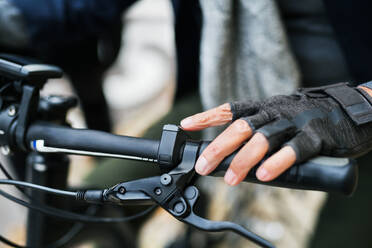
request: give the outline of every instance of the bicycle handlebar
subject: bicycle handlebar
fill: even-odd
[[[267,182],[263,182],[257,179],[256,172],[262,162],[251,169],[244,181],[249,182],[273,186],[297,189],[322,191],[336,193],[341,193],[347,195],[351,195],[356,189],[358,178],[358,169],[355,160],[345,158],[325,157],[319,156],[303,163],[294,165],[274,180]],[[213,176],[223,176],[228,168],[234,157],[237,153],[237,151],[224,159],[220,164],[210,175]],[[199,154],[205,149],[209,142],[203,142]]]
[[[116,135],[99,131],[84,129],[74,129],[41,122],[31,124],[27,132],[26,141],[32,143],[33,149],[42,152],[61,152],[75,154],[121,158],[153,162],[157,163],[160,142],[155,140]],[[268,182],[262,182],[257,179],[255,174],[256,170],[259,165],[255,166],[249,173],[244,181],[274,186],[307,190],[313,190],[342,193],[346,195],[353,193],[357,185],[358,171],[354,161],[346,158],[316,157],[317,158],[298,165],[294,165],[275,180]],[[227,169],[237,151],[224,159],[218,167],[211,174],[211,176],[222,176]],[[199,142],[199,155],[205,149],[209,142]],[[182,147],[179,153],[182,153],[183,149]]]
[[[29,126],[26,136],[26,142],[31,145],[33,149],[42,152],[62,152],[66,153],[108,157],[129,159],[153,162],[157,162],[157,158],[159,143],[158,141],[148,139],[116,135],[96,130],[82,129],[75,129],[67,127],[55,125],[45,122],[37,122]]]
[[[29,148],[39,152],[65,153],[131,159],[156,163],[167,172],[162,175],[121,183],[109,189],[80,192],[76,196],[87,201],[94,199],[101,203],[103,199],[116,204],[136,200],[140,202],[151,200],[165,209],[179,220],[204,230],[211,231],[231,230],[265,247],[272,247],[270,243],[265,241],[238,225],[230,222],[212,222],[195,215],[193,209],[199,195],[197,188],[189,185],[195,175],[194,171],[195,161],[209,143],[201,141],[190,141],[179,127],[172,125],[164,126],[161,141],[116,135],[98,131],[85,129],[74,129],[67,127],[50,124],[50,122],[31,122],[39,117],[44,120],[61,122],[65,120],[66,111],[72,106],[66,101],[48,101],[47,108],[40,103],[38,108],[39,95],[38,91],[44,84],[48,78],[60,77],[62,72],[59,68],[45,65],[21,65],[0,59],[0,79],[7,83],[3,89],[4,94],[2,108],[0,112],[0,147],[28,151]],[[260,182],[255,175],[257,167],[250,171],[245,181],[289,188],[335,192],[351,194],[356,186],[358,172],[354,162],[347,159],[318,158],[299,165],[295,165],[271,182]],[[220,176],[229,166],[236,153],[225,158],[211,176]],[[59,107],[57,117],[53,115],[54,111],[50,106]],[[9,80],[14,82],[9,84]]]

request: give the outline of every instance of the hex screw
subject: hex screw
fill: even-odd
[[[11,116],[15,116],[15,115],[17,111],[16,107],[13,105],[11,105],[8,110],[8,115]]]
[[[122,194],[123,194],[127,191],[126,190],[124,187],[120,187],[119,189],[119,193]]]
[[[154,193],[157,195],[161,195],[162,194],[162,190],[159,188],[155,188]]]
[[[176,213],[180,214],[184,211],[185,207],[183,203],[182,202],[178,202],[174,205],[174,209],[173,209]]]
[[[2,146],[1,149],[1,153],[5,156],[9,155],[10,154],[10,150],[9,146]]]
[[[47,166],[44,164],[39,163],[35,163],[33,167],[34,167],[35,170],[41,172],[45,172],[47,170]]]

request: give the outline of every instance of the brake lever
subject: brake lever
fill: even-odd
[[[231,231],[250,240],[255,243],[263,247],[271,248],[274,247],[271,243],[240,225],[232,222],[224,221],[212,221],[201,217],[195,214],[194,207],[199,197],[199,193],[198,189],[194,186],[188,186],[184,192],[184,196],[186,200],[190,207],[190,211],[188,215],[184,217],[177,219],[190,225],[201,230],[212,232]]]
[[[109,189],[104,191],[103,197],[104,201],[122,205],[130,203],[141,204],[153,202],[160,206],[180,221],[193,226],[201,230],[212,232],[231,231],[246,238],[263,247],[274,247],[271,243],[241,226],[235,223],[224,221],[212,221],[201,217],[194,213],[194,208],[199,197],[199,190],[194,186],[190,186],[190,182],[195,175],[194,166],[197,158],[199,146],[191,142],[186,142],[181,163],[175,168],[168,173],[162,175],[120,183]]]

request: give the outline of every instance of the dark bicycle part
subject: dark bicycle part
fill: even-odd
[[[7,179],[11,180],[15,180],[10,174],[1,162],[0,164],[0,169],[3,174],[4,174]],[[15,186],[16,188],[19,192],[20,193],[27,198],[31,198],[29,196],[22,187],[16,186]]]
[[[159,177],[142,179],[121,184],[111,190],[94,192],[90,191],[85,192],[83,199],[89,202],[102,201],[109,201],[117,204],[131,202],[136,204],[143,203],[150,203],[150,198],[180,220],[204,230],[211,230],[216,231],[231,230],[261,245],[268,247],[260,238],[246,230],[242,232],[241,227],[232,223],[226,224],[208,222],[193,216],[192,204],[183,197],[183,190],[187,187],[194,176],[194,166],[197,158],[207,143],[187,141],[188,137],[179,127],[172,125],[165,125],[160,142],[137,138],[114,135],[98,131],[73,129],[36,121],[28,127],[26,137],[22,137],[31,148],[40,153],[71,153],[87,155],[116,157],[154,162],[160,159],[164,171],[171,171]],[[290,168],[286,176],[273,181],[269,185],[307,189],[328,190],[328,186],[333,186],[332,191],[348,192],[353,191],[357,173],[335,173],[340,169],[325,170],[313,163],[307,163]],[[21,147],[20,142],[14,141],[12,131],[17,130],[18,120],[3,122],[12,124],[7,138],[11,140],[8,144],[17,144]],[[325,174],[327,178],[334,178],[331,184],[317,175],[319,171]],[[227,167],[234,155],[232,155],[222,163],[222,170]],[[208,223],[214,228],[207,228],[203,225]],[[257,181],[254,173],[248,176]],[[352,189],[347,188],[343,185],[353,185]],[[308,176],[302,172],[311,172]],[[337,188],[338,183],[344,187]],[[0,119],[5,114],[0,113]],[[99,139],[100,143],[94,142]],[[303,166],[299,170],[298,166]],[[187,162],[183,161],[187,158]]]
[[[173,168],[179,163],[184,143],[188,137],[185,132],[181,132],[177,126],[173,125],[167,125],[164,127],[162,137],[160,141],[125,136],[121,136],[99,131],[92,130],[72,129],[67,127],[63,127],[40,122],[30,126],[26,139],[33,149],[39,152],[62,152],[66,153],[108,157],[129,159],[149,162],[158,163],[164,171],[168,171]]]
[[[49,121],[53,121],[64,125],[67,111],[73,105],[71,101],[67,101],[63,99],[56,101],[58,97],[41,100],[39,98],[39,90],[49,78],[57,78],[62,75],[62,71],[56,67],[40,65],[31,65],[21,66],[10,62],[6,64],[0,62],[0,67],[10,66],[14,69],[11,75],[7,74],[0,70],[0,75],[1,83],[6,83],[1,89],[1,111],[0,117],[2,136],[1,134],[0,142],[4,150],[20,152],[19,150],[26,151],[28,146],[25,142],[26,132],[30,123],[37,119],[43,119]],[[65,154],[33,154],[28,152],[27,160],[28,166],[25,167],[27,175],[27,180],[36,184],[49,185],[53,187],[64,188],[66,184],[68,165]],[[27,220],[27,246],[39,247],[49,239],[53,239],[56,233],[51,229],[44,228],[48,225],[56,226],[54,220],[46,218],[41,214],[30,210]],[[42,192],[31,191],[28,193],[31,204],[35,202],[47,202],[52,205],[61,207],[67,203],[51,196],[47,196]],[[58,115],[50,114],[56,110],[58,111]],[[25,160],[23,163],[17,166],[24,166]],[[41,159],[33,159],[36,156]],[[8,83],[13,79],[13,83]]]
[[[141,204],[139,203],[148,204],[151,199],[179,220],[202,230],[219,232],[229,230],[234,232],[250,240],[263,247],[274,247],[269,242],[256,235],[239,225],[229,222],[218,222],[207,220],[199,216],[194,213],[194,206],[198,198],[199,193],[196,187],[190,185],[191,180],[195,175],[194,167],[197,159],[207,144],[189,141],[184,141],[181,163],[169,172],[162,175],[128,182],[121,183],[109,189],[96,191],[87,191],[82,194],[80,198],[90,202],[124,204],[130,203]],[[357,178],[357,172],[355,164],[352,164],[346,160],[337,159],[332,161],[332,163],[325,163],[318,158],[318,161],[314,160],[304,164],[295,166],[289,170],[282,176],[270,183],[271,185],[284,187],[303,188],[315,190],[331,190],[337,192],[350,193],[355,189]],[[176,132],[184,132],[176,126],[166,125],[164,128],[166,132],[166,140],[176,143],[177,138],[186,139],[187,135],[180,135]],[[235,153],[223,161],[217,170],[218,172],[225,171],[230,163]],[[256,182],[257,180],[253,171],[246,180]],[[170,153],[173,154],[174,149],[169,149]],[[174,133],[168,133],[169,129]],[[160,143],[166,143],[163,139]]]
[[[165,173],[161,176],[152,177],[118,184],[110,189],[80,192],[77,198],[90,202],[109,202],[117,204],[125,204],[129,202],[136,204],[154,202],[162,207],[179,220],[203,230],[212,231],[219,231],[230,230],[264,247],[272,247],[271,244],[240,226],[229,222],[213,222],[202,218],[194,214],[194,206],[198,197],[198,190],[192,186],[192,181],[195,177],[194,165],[197,159],[207,144],[199,141],[191,141],[185,133],[179,127],[172,125],[166,125],[163,130],[162,139],[158,141],[114,135],[92,130],[81,130],[50,124],[39,120],[50,121],[50,118],[40,118],[40,111],[52,112],[53,108],[39,108],[39,90],[48,78],[60,76],[54,69],[43,66],[26,67],[10,62],[4,63],[0,62],[0,81],[7,83],[1,88],[0,129],[0,145],[11,149],[19,149],[28,152],[33,150],[37,152],[37,156],[44,157],[51,155],[62,155],[57,153],[66,153],[97,156],[102,156],[132,159],[157,163]],[[349,166],[350,162],[343,162],[341,166],[336,166],[339,162],[328,165],[317,162],[310,162],[294,166],[276,180],[264,184],[283,187],[349,193],[355,189],[357,178],[357,171],[355,165]],[[216,172],[225,171],[235,155],[234,153],[224,160]],[[43,211],[36,203],[30,204],[14,199],[19,203],[38,210]],[[246,180],[258,183],[253,169]],[[47,177],[35,175],[36,180],[43,183]],[[65,123],[61,115],[57,123]],[[0,191],[1,195],[11,198],[4,193]],[[15,81],[9,87],[9,80]],[[57,112],[62,112],[66,109],[58,109]],[[38,222],[43,221],[38,217]]]
[[[70,96],[66,97],[66,96],[51,95],[51,96],[41,98],[39,102],[38,109],[38,118],[45,121],[61,122],[63,120],[63,125],[65,122],[66,116],[69,110],[77,106],[78,104],[78,100],[75,96]]]
[[[76,213],[69,211],[63,210],[53,207],[48,206],[44,204],[36,203],[31,204],[21,199],[9,194],[2,190],[0,190],[0,195],[5,198],[19,205],[21,205],[31,210],[32,211],[36,211],[43,214],[59,219],[71,222],[94,223],[99,223],[103,224],[125,222],[130,221],[144,216],[153,211],[157,206],[155,205],[151,206],[144,210],[138,213],[125,217],[99,217]]]
[[[77,214],[78,213],[66,211],[51,207],[45,208],[41,205],[37,208],[33,209],[37,211],[41,210],[40,212],[46,215],[52,216],[58,218],[65,218],[69,220],[74,220],[82,222],[103,223],[116,222],[114,223],[128,221],[134,219],[138,216],[140,217],[147,213],[140,213],[135,215],[122,218],[106,218],[96,217],[90,221],[89,220],[90,216]],[[66,194],[50,187],[46,188],[39,185],[27,183],[25,182],[18,184],[17,181],[12,178],[2,164],[0,162],[0,167],[2,171],[8,179],[7,181],[3,181],[5,185],[5,183],[17,187],[23,195],[29,199],[32,197],[24,191],[24,187],[28,188],[29,184],[33,188],[37,188],[40,190],[48,192],[52,192],[57,195],[62,196]],[[74,194],[77,199],[78,197],[78,191]],[[65,192],[69,195],[73,192]],[[13,198],[9,198],[9,200],[14,200]],[[98,206],[91,206],[95,208]],[[23,205],[26,206],[28,205]]]
[[[191,211],[189,215],[181,220],[182,221],[201,230],[212,232],[231,231],[236,233],[246,238],[263,247],[274,247],[272,244],[259,236],[251,232],[240,225],[231,222],[223,221],[213,221],[202,218]],[[184,196],[190,205],[190,208],[193,209],[197,201],[199,196],[199,192],[197,188],[193,186],[191,186],[185,189]]]
[[[67,186],[67,178],[69,163],[69,158],[64,154],[45,154],[30,152],[27,157],[26,172],[26,180],[32,184],[47,185],[54,188],[65,189]],[[69,223],[64,223],[34,211],[28,211],[27,224],[26,245],[32,247],[41,247],[45,244],[50,243],[57,239],[70,228]],[[51,206],[66,209],[68,206],[68,202],[65,197],[61,197],[45,193],[47,192],[28,189],[27,191],[30,196],[30,204],[41,203],[47,204]],[[58,231],[47,227],[52,226]],[[55,193],[61,193],[63,192],[55,191]]]
[[[158,163],[162,170],[168,171],[174,168],[181,160],[183,148],[185,141],[191,138],[181,129],[175,125],[164,125],[163,130],[157,154],[158,159]]]
[[[188,135],[182,134],[185,131],[174,125],[165,125],[160,143],[158,141],[110,134],[98,131],[90,130],[72,129],[39,122],[31,125],[27,133],[27,142],[31,144],[33,149],[39,152],[60,152],[87,155],[112,157],[141,160],[141,161],[156,162],[158,157],[163,160],[162,168],[165,172],[176,167],[179,162],[173,162],[171,161],[180,161]],[[257,179],[255,173],[258,166],[251,170],[245,181],[280,187],[309,190],[315,190],[345,194],[350,195],[355,191],[358,177],[358,169],[354,160],[342,158],[319,157],[301,164],[295,165],[290,168],[278,178],[269,182],[262,182]],[[224,171],[226,171],[237,151],[231,155],[225,158],[213,173],[210,174],[213,176],[222,176]],[[203,151],[209,142],[203,142],[191,141],[199,147],[198,156]]]
[[[2,100],[1,102],[2,108],[9,105],[7,113],[10,118],[0,118],[4,122],[1,128],[5,135],[4,138],[8,139],[5,143],[8,143],[5,145],[16,147],[23,150],[27,150],[25,142],[26,130],[31,122],[34,121],[38,112],[39,102],[40,90],[49,78],[60,78],[63,73],[58,67],[48,65],[36,64],[21,65],[16,63],[0,59],[0,79],[7,79],[13,83],[8,83],[5,88],[13,88],[13,91],[7,92],[2,88],[6,92],[1,92]],[[15,135],[15,140],[9,140],[9,132],[8,134],[9,128],[15,129],[15,134],[12,130],[11,135]],[[10,96],[14,98],[5,103],[5,99]],[[49,101],[49,105],[52,106],[52,101]],[[13,125],[8,125],[13,122],[17,123]],[[60,120],[63,124],[64,119]],[[61,105],[61,103],[57,103],[56,105]]]
[[[4,151],[8,151],[11,153],[14,151],[22,150],[29,154],[28,143],[26,149],[25,138],[25,131],[28,127],[31,121],[38,120],[51,121],[54,123],[65,124],[66,111],[77,103],[69,99],[64,99],[55,96],[39,100],[39,90],[45,83],[48,78],[53,78],[60,77],[63,73],[56,67],[54,68],[46,66],[21,66],[11,62],[6,64],[14,69],[12,73],[8,74],[0,71],[0,92],[1,96],[0,103],[0,146],[2,146]],[[47,234],[41,229],[45,220],[43,216],[32,211],[28,219],[29,225],[27,236],[33,239],[26,241],[28,245],[45,243],[42,239],[40,235],[50,238],[52,235]],[[50,184],[52,182],[60,182],[60,180],[55,180],[54,174],[60,176],[65,179],[68,177],[60,173],[48,173],[55,170],[47,170],[42,173],[37,172],[28,177],[35,183],[51,185],[58,188],[63,188],[63,185]],[[103,222],[130,220],[127,218],[123,219],[109,218],[96,218],[86,217],[84,221]],[[46,214],[57,213],[51,209],[46,209],[42,206],[35,209]],[[68,216],[72,219],[81,220],[82,215],[76,215],[73,217],[67,213],[60,213],[59,217]],[[31,199],[38,198],[44,202],[44,195],[39,192],[34,192],[39,196],[32,196]],[[55,200],[49,201],[50,195],[45,200],[51,204]],[[29,207],[35,206],[32,203],[27,205]],[[40,156],[50,156],[48,153]],[[32,165],[25,168],[35,168]],[[133,219],[142,215],[133,216]],[[41,176],[46,173],[47,171],[47,176]],[[3,70],[9,71],[7,67]],[[54,229],[47,229],[48,232]],[[18,74],[13,72],[19,72]]]
[[[38,90],[34,87],[28,85],[24,85],[22,89],[22,96],[18,114],[18,118],[15,133],[16,141],[19,147],[26,151],[26,146],[24,138],[26,133],[26,130],[31,121],[36,116],[39,100],[39,94]]]
[[[71,229],[66,232],[63,236],[51,244],[46,247],[47,248],[56,248],[61,247],[65,245],[69,242],[84,228],[85,224],[78,222],[80,223],[75,223]],[[23,248],[23,246],[17,244],[11,241],[0,235],[0,242],[1,242],[8,245],[12,247],[19,247]],[[13,177],[12,177],[1,163],[0,164],[0,169],[9,181],[14,181]],[[29,199],[31,198],[29,194],[26,193],[24,189],[17,185],[12,184],[19,190],[20,194],[21,193],[26,197]],[[93,214],[97,211],[97,206],[90,206],[87,211],[86,214]]]
[[[126,194],[149,197],[172,215],[179,220],[202,230],[214,232],[228,231],[232,231],[242,236],[263,247],[275,247],[267,241],[237,224],[229,222],[210,221],[199,216],[194,213],[194,206],[197,201],[199,196],[199,192],[196,187],[192,186],[186,187],[195,175],[194,165],[198,156],[199,145],[192,143],[186,143],[183,154],[181,163],[175,168],[168,173],[161,176],[157,176],[118,184],[112,188],[102,191],[102,196],[99,201],[115,203],[116,204],[127,204]],[[146,202],[148,199],[144,199]]]
[[[31,125],[28,130],[26,138],[28,144],[35,150],[39,152],[49,153],[50,152],[55,153],[60,152],[65,153],[118,158],[130,159],[153,162],[157,162],[157,157],[159,142],[157,141],[133,137],[121,136],[99,131],[84,129],[73,129],[68,127],[64,127],[44,122],[38,122]]]
[[[2,59],[0,59],[0,75],[8,79],[17,81],[21,81],[33,84],[39,88],[41,88],[44,83],[49,79],[54,78],[60,78],[63,73],[61,69],[55,66],[42,64],[36,64],[22,65]]]
[[[30,122],[37,119],[41,120],[50,121],[64,125],[68,110],[76,104],[76,100],[57,96],[39,99],[39,89],[27,84],[23,86],[21,103],[19,107],[18,118],[15,123],[16,141],[18,147],[27,150],[26,135],[24,130],[22,134],[19,129],[24,126],[26,130]],[[66,154],[46,154],[29,152],[27,157],[26,178],[28,182],[59,188],[63,189],[67,187],[67,177],[69,165],[69,159]],[[69,224],[57,221],[38,212],[34,211],[29,211],[27,221],[27,245],[33,247],[40,247],[47,243],[50,243],[57,239],[65,232],[71,228]],[[31,204],[37,203],[44,203],[56,207],[68,208],[68,202],[63,198],[48,194],[42,191],[29,190]],[[24,104],[24,100],[27,92],[30,96]],[[54,225],[55,229],[47,228]]]
[[[56,189],[39,185],[34,184],[27,182],[14,180],[4,179],[0,179],[0,184],[4,184],[17,186],[29,188],[35,190],[37,190],[61,196],[71,197],[76,198],[76,196],[77,192],[68,191]]]
[[[298,189],[322,191],[336,193],[340,193],[349,196],[356,190],[358,179],[358,168],[355,160],[353,159],[319,156],[304,163],[295,165],[290,168],[273,181],[263,182],[257,179],[256,174],[258,167],[262,164],[264,160],[250,170],[244,181],[249,182],[280,187]],[[237,152],[234,152],[233,154],[225,158],[215,170],[209,175],[219,177],[224,175]],[[201,153],[210,142],[204,142],[201,146],[200,153]]]

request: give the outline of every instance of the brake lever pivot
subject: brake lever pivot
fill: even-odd
[[[194,165],[198,156],[199,144],[187,141],[184,145],[181,161],[178,166],[161,176],[157,176],[121,183],[103,192],[103,200],[117,204],[129,205],[127,203],[143,204],[156,203],[180,221],[184,222],[197,228],[202,230],[211,232],[232,231],[263,247],[274,247],[272,244],[241,226],[235,223],[224,221],[213,221],[200,217],[193,211],[199,197],[199,190],[194,186],[190,185],[191,180],[195,177]],[[162,139],[169,139],[173,135],[178,137],[176,141],[179,141],[182,130],[176,126],[170,125],[165,125],[163,132]],[[170,160],[172,156],[168,156]]]

